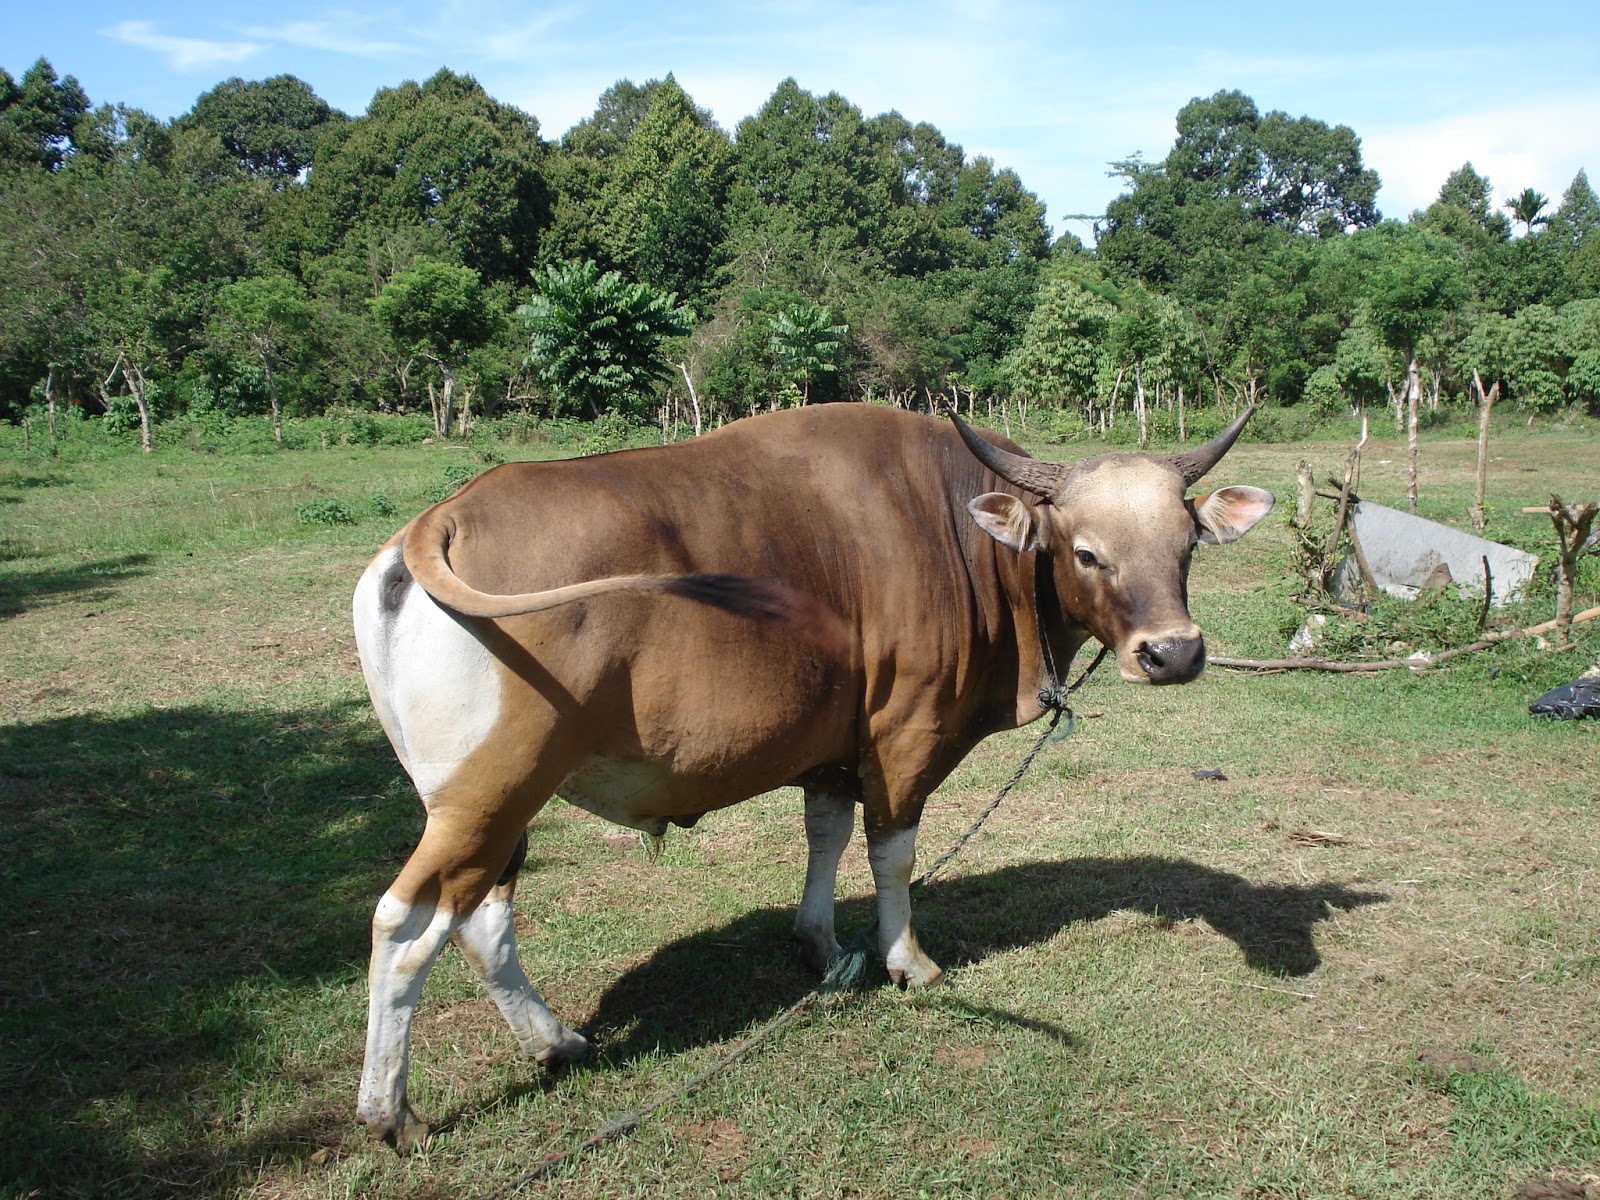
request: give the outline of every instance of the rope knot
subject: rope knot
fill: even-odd
[[[1065,713],[1070,711],[1070,698],[1072,689],[1059,683],[1040,690],[1037,696],[1037,700],[1042,707],[1049,711],[1057,713]]]

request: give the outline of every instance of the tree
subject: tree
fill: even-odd
[[[1514,220],[1523,223],[1526,234],[1531,234],[1533,226],[1537,224],[1548,224],[1549,218],[1542,215],[1548,204],[1548,197],[1530,187],[1505,202],[1504,207],[1510,211]]]
[[[454,257],[489,280],[521,281],[537,260],[540,234],[549,219],[549,196],[543,169],[547,156],[535,118],[489,97],[475,80],[443,69],[420,86],[413,82],[378,92],[364,117],[329,128],[317,145],[307,193],[320,234],[319,254],[325,254],[369,228],[424,227],[438,232]]]
[[[721,211],[729,183],[734,152],[731,141],[687,95],[670,74],[653,89],[648,109],[613,161],[597,205],[600,235],[610,260],[658,288],[691,297],[706,290],[723,235]]]
[[[196,130],[212,135],[241,171],[267,179],[280,188],[299,180],[312,163],[319,138],[326,127],[348,120],[315,94],[310,86],[292,75],[281,75],[253,83],[234,76],[201,95],[191,110],[173,124],[178,131]]]
[[[848,292],[865,273],[885,270],[892,214],[903,185],[902,169],[884,133],[837,92],[818,98],[788,78],[755,115],[741,122],[736,132],[736,160],[728,207],[736,280],[743,285],[791,287],[825,301]]]
[[[245,348],[256,357],[263,369],[267,385],[274,437],[282,443],[282,428],[277,377],[280,362],[303,347],[313,327],[317,312],[296,280],[286,275],[279,274],[243,279],[223,287],[217,294],[211,328],[214,341],[227,348]]]
[[[1600,295],[1600,234],[1600,200],[1590,185],[1585,171],[1580,170],[1569,186],[1547,228],[1545,238],[1559,251],[1569,288],[1579,297]]]
[[[171,340],[168,334],[174,315],[168,300],[176,292],[173,268],[158,266],[147,270],[125,269],[91,287],[89,323],[100,358],[100,367],[105,373],[98,386],[108,411],[112,406],[112,386],[120,381],[137,410],[142,450],[147,454],[153,450],[154,409],[152,372],[168,362]]]
[[[85,363],[89,343],[86,286],[97,270],[94,215],[112,200],[110,194],[97,187],[85,189],[79,173],[30,170],[0,170],[0,386],[6,390],[0,412],[8,417],[27,404],[31,392],[42,382],[50,436],[54,442],[58,400]]]
[[[395,275],[372,302],[373,315],[400,353],[424,358],[435,366],[443,379],[441,393],[436,397],[429,385],[437,435],[448,438],[453,425],[453,398],[459,366],[471,351],[489,340],[495,332],[498,318],[490,306],[476,270],[420,256],[405,270]],[[462,404],[464,420],[470,392]]]
[[[76,124],[89,110],[89,99],[74,76],[59,78],[47,60],[41,57],[24,74],[20,82],[0,68],[0,163],[36,166],[51,170],[59,169],[71,154]]]
[[[553,391],[559,403],[575,404],[591,418],[635,404],[651,384],[665,376],[670,368],[662,347],[668,339],[685,334],[693,325],[692,313],[678,306],[676,295],[660,293],[643,283],[629,283],[617,272],[602,272],[594,262],[586,261],[555,265],[534,274],[535,297],[516,310],[530,334],[527,363]]]
[[[1470,160],[1448,176],[1435,202],[1425,211],[1424,220],[1432,228],[1458,239],[1472,230],[1485,234],[1495,243],[1506,241],[1510,233],[1510,224],[1506,217],[1493,208],[1490,179],[1476,172]]]
[[[1117,274],[1159,287],[1175,286],[1197,254],[1208,248],[1236,257],[1265,242],[1268,230],[1329,237],[1377,223],[1378,174],[1362,165],[1359,139],[1350,128],[1274,111],[1262,116],[1251,98],[1238,91],[1222,91],[1206,99],[1195,98],[1177,114],[1177,140],[1161,164],[1146,164],[1138,156],[1113,165],[1112,174],[1126,179],[1131,190],[1110,203],[1098,248]]]
[[[809,403],[811,384],[821,376],[838,372],[837,356],[849,327],[835,322],[830,309],[808,300],[785,307],[771,319],[768,346],[786,380],[799,392],[801,405]]]
[[[1417,227],[1388,223],[1375,229],[1367,247],[1376,254],[1365,285],[1372,325],[1385,345],[1406,360],[1404,400],[1408,441],[1408,502],[1410,511],[1417,511],[1418,409],[1421,389],[1418,367],[1419,350],[1427,339],[1441,353],[1444,343],[1436,336],[1445,318],[1466,304],[1470,292],[1452,244]]]
[[[1559,242],[1564,243],[1566,249],[1573,252],[1579,249],[1595,230],[1600,230],[1600,202],[1589,182],[1585,170],[1580,170],[1569,185],[1558,208],[1547,226],[1547,233]]]
[[[1522,408],[1540,412],[1555,411],[1566,399],[1562,378],[1567,362],[1564,352],[1562,322],[1556,310],[1546,305],[1527,305],[1514,314],[1508,323],[1506,345],[1506,373],[1512,395]]]
[[[563,135],[561,148],[570,154],[595,160],[608,160],[619,156],[651,108],[655,95],[662,85],[662,81],[652,80],[638,86],[627,79],[621,79],[601,94],[594,113]]]
[[[1030,399],[1062,406],[1079,406],[1088,420],[1096,397],[1097,378],[1101,367],[1101,348],[1116,308],[1071,277],[1057,276],[1046,280],[1017,347],[1005,357],[1002,372],[1012,391]]]

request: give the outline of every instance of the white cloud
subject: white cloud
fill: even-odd
[[[399,42],[367,39],[348,23],[341,25],[326,21],[292,21],[276,26],[251,26],[244,30],[247,36],[306,48],[367,57],[384,57],[407,52],[411,47]]]
[[[254,55],[263,48],[257,42],[222,42],[161,34],[151,21],[122,21],[106,32],[112,38],[165,56],[171,69],[180,72],[190,72],[240,62]]]
[[[1460,113],[1420,123],[1382,128],[1363,136],[1364,161],[1379,171],[1384,183],[1379,203],[1386,215],[1401,218],[1433,201],[1448,175],[1468,161],[1492,183],[1496,203],[1531,186],[1557,202],[1580,168],[1600,166],[1600,128],[1592,119],[1600,107],[1600,87],[1555,98],[1526,99],[1499,109]]]

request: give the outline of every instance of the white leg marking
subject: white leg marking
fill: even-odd
[[[413,581],[398,582],[400,550],[394,548],[375,559],[357,585],[353,606],[357,644],[375,709],[424,801],[447,783],[459,766],[494,730],[500,714],[500,682],[490,651],[455,617],[440,607]]]
[[[805,962],[815,970],[824,972],[841,951],[836,939],[834,917],[838,865],[854,831],[856,805],[851,800],[808,790],[805,794],[805,826],[809,850],[806,878],[795,921],[795,935]]]
[[[589,1048],[585,1038],[562,1025],[527,978],[518,959],[514,933],[513,912],[509,896],[492,893],[454,934],[459,946],[480,977],[526,1054],[548,1065],[582,1058]]]
[[[915,842],[917,830],[913,828],[868,838],[868,855],[874,878],[878,902],[880,947],[891,978],[909,987],[937,983],[944,973],[920,950],[912,924],[909,885],[915,862]]]
[[[396,1139],[398,1149],[406,1150],[427,1132],[405,1103],[410,1029],[424,983],[454,924],[453,916],[434,905],[409,905],[387,891],[377,906],[373,920],[373,949],[369,973],[369,1014],[365,1061],[356,1114],[375,1136]]]

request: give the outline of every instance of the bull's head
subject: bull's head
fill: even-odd
[[[1253,487],[1226,487],[1185,499],[1185,491],[1211,470],[1233,444],[1254,409],[1247,410],[1213,441],[1191,452],[1167,457],[1127,453],[1108,454],[1067,466],[1007,452],[985,440],[957,416],[951,415],[969,448],[994,473],[1038,499],[1035,503],[998,491],[978,496],[967,505],[977,523],[995,539],[1018,553],[1037,552],[1047,555],[1064,616],[1113,650],[1123,678],[1133,682],[1184,683],[1198,676],[1205,666],[1205,642],[1187,607],[1187,578],[1193,548],[1199,540],[1221,545],[1240,538],[1272,509],[1273,494]]]

